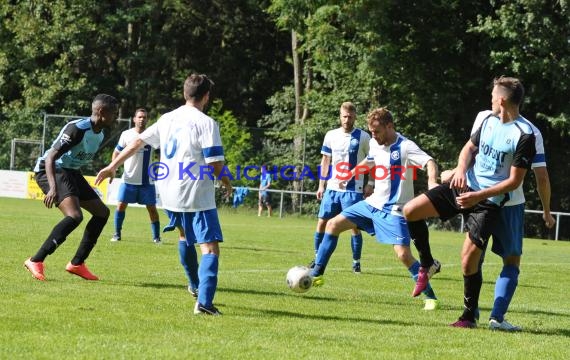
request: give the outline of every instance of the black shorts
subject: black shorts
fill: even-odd
[[[500,214],[500,207],[497,205],[487,200],[481,202],[470,208],[462,209],[457,205],[456,198],[459,194],[457,190],[450,188],[448,183],[446,183],[429,190],[425,194],[434,206],[443,222],[461,213],[464,220],[464,232],[468,232],[471,240],[477,247],[483,250],[486,248],[489,239],[494,229],[497,225]]]
[[[56,169],[55,178],[57,190],[57,197],[55,205],[58,206],[66,197],[73,196],[77,197],[81,201],[85,201],[97,199],[100,199],[99,195],[95,192],[91,186],[82,175],[80,171],[69,169]],[[35,179],[37,183],[42,190],[44,194],[48,193],[50,188],[45,171],[35,173]]]

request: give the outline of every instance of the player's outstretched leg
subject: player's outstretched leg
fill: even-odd
[[[311,271],[311,275],[313,278],[313,286],[322,286],[324,283],[323,275],[332,254],[336,248],[338,241],[338,236],[333,235],[328,233],[325,233],[323,240],[319,248],[316,259],[314,268]]]

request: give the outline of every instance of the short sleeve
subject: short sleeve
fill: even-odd
[[[520,138],[517,145],[513,158],[512,166],[522,168],[530,169],[533,159],[536,153],[535,142],[535,138],[534,134],[523,134]]]
[[[410,164],[415,166],[419,166],[423,169],[429,160],[433,160],[431,156],[421,149],[419,147],[415,142],[408,140],[406,143],[407,157]]]
[[[156,149],[160,147],[160,137],[159,126],[160,118],[159,121],[158,121],[149,127],[139,135],[139,137],[142,141]]]
[[[321,150],[321,154],[329,156],[332,156],[332,150],[331,137],[332,133],[330,131],[326,133]]]
[[[208,121],[205,121],[200,133],[199,140],[200,145],[202,149],[202,153],[204,157],[206,163],[210,163],[220,161],[224,161],[224,155],[218,123],[209,117]]]
[[[81,142],[83,138],[85,132],[78,128],[75,123],[68,123],[64,128],[61,133],[51,147],[60,153],[65,153]]]

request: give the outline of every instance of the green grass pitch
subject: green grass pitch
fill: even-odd
[[[373,238],[365,234],[361,275],[352,274],[349,235],[343,233],[325,276],[325,286],[296,295],[285,285],[285,274],[290,267],[311,261],[315,219],[292,217],[282,219],[261,217],[246,209],[219,211],[226,241],[221,246],[219,282],[214,304],[225,314],[221,317],[193,316],[194,301],[186,289],[186,280],[178,260],[177,233],[166,233],[162,245],[152,244],[146,209],[137,207],[128,208],[121,243],[109,242],[113,229],[112,216],[87,263],[101,281],[89,282],[65,272],[64,267],[74,254],[87,219],[46,262],[46,282],[36,281],[22,265],[24,260],[35,252],[61,215],[56,209],[47,210],[40,201],[0,198],[0,238],[2,253],[0,268],[0,359],[400,359],[570,359],[570,243],[531,239],[526,240],[519,286],[506,319],[525,329],[515,334],[492,332],[486,326],[493,299],[494,282],[501,267],[500,258],[489,253],[484,269],[484,282],[480,302],[482,322],[477,330],[457,329],[447,326],[461,314],[463,285],[459,255],[463,236],[457,233],[432,231],[432,252],[443,264],[442,271],[431,282],[442,303],[441,310],[430,312],[422,311],[423,301],[409,297],[413,284],[406,269],[398,262],[390,246],[378,244]],[[162,225],[167,220],[161,213]]]

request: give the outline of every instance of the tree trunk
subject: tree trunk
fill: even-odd
[[[303,66],[298,49],[298,41],[296,32],[293,29],[291,33],[294,76],[295,110],[295,125],[302,129],[305,122],[308,117],[309,113],[308,107],[302,103],[302,97],[311,87],[312,79],[310,66],[308,61],[305,63],[306,71],[305,87],[304,92],[302,87],[303,79]],[[294,157],[296,161],[296,173],[299,174],[304,166],[305,150],[305,131],[299,133],[293,138],[294,153]],[[302,195],[292,194],[292,209],[295,213],[300,210],[302,205]],[[294,191],[303,191],[303,185],[302,181],[294,180],[292,185]]]

